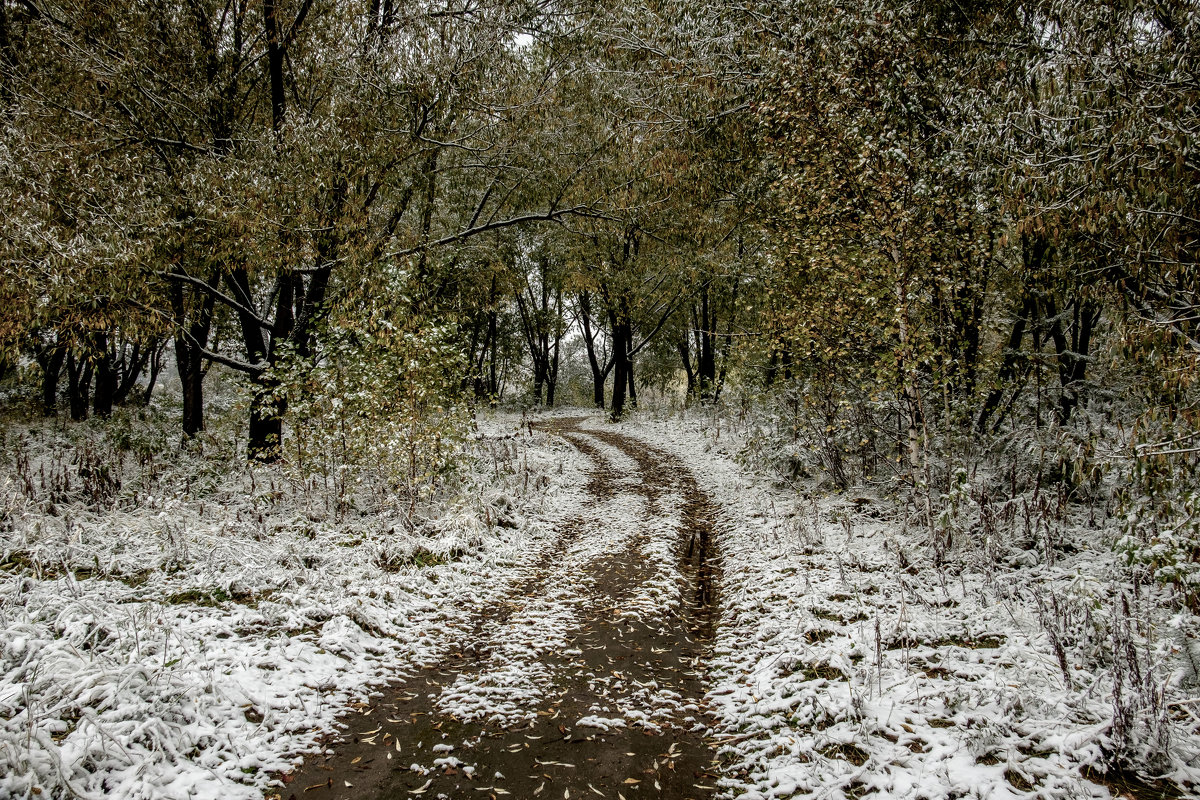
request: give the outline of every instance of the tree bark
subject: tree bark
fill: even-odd
[[[93,396],[93,412],[97,417],[106,418],[111,417],[117,386],[117,378],[115,372],[112,353],[109,347],[107,334],[100,333],[96,338],[95,385]]]
[[[44,416],[51,417],[57,415],[57,400],[58,386],[62,368],[67,354],[66,348],[56,342],[38,354],[37,359],[43,371],[41,389],[43,410]]]
[[[677,347],[686,376],[686,390],[685,399],[690,400],[695,396],[697,388],[696,374],[691,363],[690,348],[686,332],[680,338],[677,343]]]
[[[1092,335],[1100,314],[1098,306],[1093,301],[1076,299],[1072,303],[1072,320],[1070,342],[1062,328],[1053,301],[1049,301],[1047,314],[1053,321],[1050,327],[1050,334],[1055,346],[1060,382],[1060,401],[1057,415],[1060,426],[1068,423],[1084,395],[1084,385]]]
[[[638,405],[635,376],[635,364],[633,356],[629,355],[626,360],[626,371],[628,382],[628,400],[630,407],[636,409]]]
[[[1025,334],[1026,329],[1036,310],[1035,300],[1031,294],[1024,294],[1010,333],[1000,368],[997,374],[996,382],[986,398],[976,423],[976,429],[981,433],[987,430],[990,418],[998,408],[1006,389],[1015,376],[1020,356],[1020,350]],[[1001,419],[995,424],[1000,425]]]
[[[560,360],[561,332],[557,332],[554,337],[554,342],[548,367],[547,382],[547,405],[552,408],[555,406],[555,399]],[[560,309],[561,307],[561,292],[559,298]]]
[[[286,97],[284,83],[284,69],[285,49],[281,39],[276,0],[263,0],[263,6],[268,55],[268,68],[270,89],[273,131],[279,137],[284,122]]]
[[[611,411],[611,416],[614,421],[621,419],[625,411],[627,392],[630,380],[629,353],[631,338],[631,327],[628,322],[619,321],[614,314],[610,322],[613,335],[613,387],[610,407]]]
[[[596,408],[605,409],[605,384],[609,373],[615,363],[613,359],[609,359],[606,365],[601,366],[595,347],[595,337],[600,331],[593,331],[592,320],[591,298],[589,292],[583,290],[578,297],[580,323],[584,331],[585,348],[588,356],[593,384],[593,401]]]
[[[148,406],[152,399],[154,390],[162,368],[162,358],[166,344],[164,340],[156,343],[150,354],[149,365],[149,371],[147,385],[140,398],[140,404],[143,406]]]
[[[138,379],[146,369],[154,353],[160,346],[157,339],[151,339],[144,348],[140,342],[133,343],[128,353],[123,352],[119,363],[117,387],[114,396],[114,404],[121,405],[126,403],[137,383]]]
[[[214,311],[215,297],[211,292],[203,292],[199,307],[189,323],[182,284],[174,281],[171,287],[171,301],[175,324],[175,352],[177,369],[183,389],[182,404],[182,425],[184,437],[190,439],[205,429],[204,414],[203,383],[205,375],[203,364],[203,352],[207,346]],[[220,272],[215,269],[206,283],[214,291],[220,282]]]
[[[710,287],[706,282],[700,289],[700,304],[696,318],[697,354],[697,379],[701,400],[705,402],[712,402],[716,378],[716,364],[714,348],[715,329],[716,325],[710,301]]]
[[[93,370],[92,364],[85,359],[78,359],[74,352],[69,352],[66,359],[66,364],[68,376],[68,395],[71,418],[75,421],[81,421],[86,420],[88,415],[89,393]]]

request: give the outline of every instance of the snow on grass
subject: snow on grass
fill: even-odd
[[[322,486],[290,484],[287,475],[148,446],[131,449],[127,480],[117,480],[93,437],[62,443],[55,429],[33,431],[12,448],[11,470],[0,481],[0,796],[252,798],[337,726],[338,715],[382,682],[458,649],[480,611],[495,607],[546,564],[545,592],[513,610],[489,680],[451,688],[442,700],[463,715],[522,718],[548,677],[537,673],[541,653],[561,648],[595,579],[584,566],[636,546],[649,568],[622,609],[645,622],[680,603],[681,580],[672,550],[681,498],[664,491],[655,515],[644,504],[586,504],[587,459],[561,440],[518,425],[514,416],[482,419],[473,473],[410,520],[402,509],[340,510]],[[1200,786],[1196,617],[1171,607],[1157,587],[1135,580],[1111,548],[1112,530],[1077,513],[1024,543],[998,533],[960,533],[942,558],[923,529],[909,529],[901,503],[869,492],[827,495],[776,486],[736,464],[739,442],[701,420],[637,421],[615,428],[677,453],[717,503],[722,618],[710,668],[709,710],[716,716],[724,797],[1106,797],[1102,771],[1116,762],[1140,766],[1193,792]],[[595,721],[655,726],[662,715],[689,710],[659,686],[639,686],[612,708],[591,708]],[[544,559],[553,527],[572,517],[588,531],[555,558]],[[637,490],[634,463],[616,449],[596,444],[624,477],[618,489]]]
[[[109,508],[96,507],[98,477],[77,468],[97,442],[90,433],[67,443],[52,429],[30,431],[9,473],[0,477],[3,513],[0,545],[0,796],[56,796],[148,798],[258,798],[274,772],[289,768],[336,726],[339,713],[409,666],[434,661],[453,644],[474,612],[499,600],[550,539],[550,525],[577,505],[583,460],[560,440],[518,430],[512,419],[484,420],[474,446],[477,466],[453,492],[423,506],[414,520],[393,509],[333,514],[317,486],[292,486],[278,470],[232,467],[182,453],[147,467],[145,459],[123,484],[109,474]]]
[[[795,797],[1052,798],[1110,796],[1103,772],[1119,759],[1194,792],[1200,787],[1200,735],[1196,678],[1188,657],[1198,629],[1195,616],[1173,611],[1158,588],[1133,581],[1111,546],[1112,533],[1078,515],[1055,540],[1024,548],[963,535],[939,567],[922,531],[908,529],[894,500],[859,494],[806,495],[751,474],[737,464],[738,442],[701,418],[690,421],[640,419],[619,428],[679,454],[722,508],[718,522],[722,616],[712,662],[709,704],[717,718],[722,796],[750,799]]]

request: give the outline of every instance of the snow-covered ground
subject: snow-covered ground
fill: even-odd
[[[747,799],[800,797],[995,798],[1105,798],[1136,787],[1099,776],[1112,754],[1176,782],[1186,792],[1200,792],[1200,646],[1196,616],[1169,610],[1159,587],[1130,583],[1129,571],[1111,547],[1112,535],[1084,512],[1051,540],[1027,549],[980,535],[959,536],[938,567],[922,530],[907,530],[895,501],[869,494],[823,495],[780,486],[738,465],[739,441],[709,417],[644,419],[621,428],[679,454],[721,506],[719,543],[723,577],[722,620],[711,669],[710,703],[719,720],[724,795]]]
[[[559,439],[522,428],[519,417],[481,419],[473,471],[455,495],[419,510],[415,527],[405,522],[403,510],[337,518],[269,470],[232,470],[203,493],[163,478],[161,497],[125,485],[129,501],[99,512],[81,501],[77,486],[46,508],[28,503],[16,485],[20,474],[0,475],[4,506],[0,550],[0,797],[58,796],[144,798],[258,798],[276,771],[288,769],[335,727],[337,717],[377,685],[441,655],[475,611],[496,601],[538,556],[555,523],[579,503],[583,457]],[[46,481],[39,455],[55,451],[51,429],[22,445],[33,463],[21,473]]]
[[[472,469],[455,491],[423,507],[412,525],[401,511],[338,515],[270,469],[212,474],[203,488],[161,474],[155,482],[117,488],[110,509],[85,504],[79,480],[95,495],[104,482],[83,451],[69,467],[76,480],[48,502],[31,503],[28,494],[53,496],[63,463],[38,463],[53,448],[53,429],[21,443],[20,468],[0,480],[0,797],[255,798],[335,728],[339,714],[365,700],[372,687],[439,659],[466,638],[471,622],[525,580],[568,519],[585,519],[591,525],[640,512],[586,506],[586,458],[559,438],[533,430],[516,415],[482,417]],[[647,414],[613,428],[679,455],[717,506],[722,616],[708,673],[725,797],[1073,798],[1110,796],[1098,773],[1116,755],[1200,792],[1200,657],[1195,616],[1168,610],[1158,587],[1134,582],[1111,547],[1112,533],[1086,514],[1021,546],[1001,533],[958,535],[944,554],[930,550],[927,530],[908,529],[897,501],[867,492],[829,495],[783,486],[739,462],[739,441],[706,417],[656,419]],[[538,692],[538,659],[577,614],[561,584],[587,586],[588,574],[546,576],[544,597],[526,608],[528,637],[490,655],[521,674],[488,673],[448,689],[437,702],[468,717],[520,718],[529,704],[504,701]],[[618,538],[573,542],[581,557],[563,560],[565,569],[629,544]],[[630,719],[624,708],[578,724],[613,725]],[[605,451],[614,467],[632,469],[625,455]],[[1001,510],[1011,528],[1020,509]]]

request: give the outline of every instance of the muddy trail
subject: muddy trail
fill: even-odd
[[[339,740],[328,743],[334,754],[311,759],[291,775],[279,797],[378,800],[393,798],[658,798],[702,800],[715,792],[714,751],[704,735],[711,724],[704,711],[703,668],[716,617],[711,547],[713,506],[679,458],[637,440],[610,431],[583,429],[579,418],[545,422],[543,430],[565,438],[591,461],[585,504],[556,528],[557,537],[528,577],[502,604],[479,615],[458,649],[437,664],[392,685],[342,720],[348,726]]]

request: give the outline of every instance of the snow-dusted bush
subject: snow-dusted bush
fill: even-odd
[[[1168,424],[1152,427],[1145,431],[1133,448],[1129,485],[1123,496],[1124,530],[1119,546],[1131,563],[1147,567],[1157,580],[1174,588],[1178,593],[1179,601],[1195,612],[1200,612],[1200,448],[1197,444],[1198,434],[1185,426]]]
[[[461,401],[456,369],[461,356],[451,343],[448,331],[432,325],[422,327],[394,325],[381,308],[355,308],[353,324],[339,324],[336,316],[323,336],[321,350],[316,358],[291,357],[278,372],[280,390],[287,399],[290,425],[282,449],[288,475],[298,483],[317,481],[336,498],[335,505],[339,513],[361,502],[406,509],[410,518],[421,498],[461,463],[463,438],[469,426],[468,410]]]

